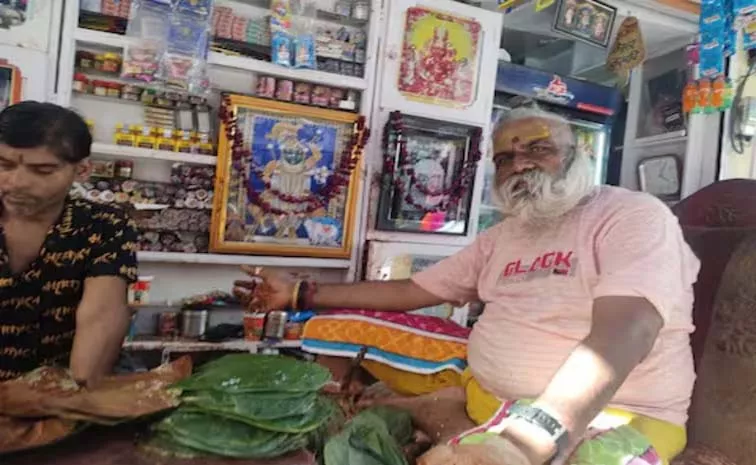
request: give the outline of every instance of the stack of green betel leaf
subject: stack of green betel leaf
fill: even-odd
[[[322,461],[324,465],[407,465],[408,461],[402,448],[412,441],[414,432],[411,416],[409,412],[388,406],[377,406],[361,412],[351,419],[340,433],[328,439],[325,445]]]
[[[307,446],[333,416],[338,408],[333,401],[318,393],[331,379],[330,372],[322,366],[286,357],[262,355],[237,354],[226,356],[205,365],[195,375],[175,385],[182,390],[181,406],[155,426],[155,434],[147,448],[178,456],[187,456],[208,454],[236,458],[259,459],[278,457]]]

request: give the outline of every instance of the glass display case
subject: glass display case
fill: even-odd
[[[645,62],[640,74],[642,78],[639,115],[645,115],[638,119],[636,130],[636,139],[660,136],[673,133],[678,134],[685,131],[685,120],[682,109],[682,97],[684,87],[688,79],[689,73],[685,48],[681,48],[662,56],[656,57]]]

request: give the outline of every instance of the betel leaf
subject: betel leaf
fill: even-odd
[[[408,412],[395,408],[382,406],[366,410],[355,416],[339,434],[331,437],[326,443],[323,455],[324,465],[407,465],[407,460],[401,448],[412,439],[413,431],[411,418]]]
[[[303,415],[312,410],[318,400],[318,394],[314,392],[302,393],[279,393],[259,392],[231,394],[223,391],[207,390],[186,392],[182,399],[182,404],[207,410],[232,412],[256,420],[272,420],[294,416]]]
[[[331,379],[331,375],[327,368],[315,363],[300,361],[288,357],[269,355],[234,354],[223,357],[207,364],[195,375],[177,384],[176,387],[188,391],[213,390],[231,393],[258,392],[279,392],[300,393],[315,392],[324,387]]]
[[[255,419],[233,409],[228,410],[217,408],[211,405],[201,403],[185,407],[185,411],[203,412],[238,421],[263,430],[286,433],[307,433],[315,430],[331,418],[337,408],[331,400],[321,397],[320,396],[310,410],[303,414],[280,418],[272,419]]]
[[[238,421],[209,414],[189,411],[180,408],[157,425],[157,429],[160,433],[168,435],[175,442],[188,448],[217,455],[237,458],[260,459],[277,457],[302,448],[307,444],[307,434],[294,434],[278,433],[259,429]]]

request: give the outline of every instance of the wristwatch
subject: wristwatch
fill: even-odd
[[[555,457],[561,454],[566,448],[569,442],[569,434],[565,427],[555,418],[550,414],[542,409],[534,406],[518,403],[516,403],[509,408],[509,418],[518,418],[538,427],[546,432],[556,444],[557,450]]]

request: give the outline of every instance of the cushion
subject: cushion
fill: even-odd
[[[696,329],[692,337],[693,354],[697,367],[700,360],[709,329],[714,305],[714,301],[725,268],[738,244],[747,236],[756,232],[756,228],[698,227],[683,227],[685,239],[701,262],[701,270],[694,286],[695,298],[693,319]]]
[[[751,464],[756,456],[756,424],[753,420],[756,416],[756,403],[754,399],[756,386],[756,234],[751,234],[743,240],[733,254],[723,274],[714,305],[714,314],[701,358],[690,412],[689,433],[690,442],[708,446],[723,452],[737,464]]]

